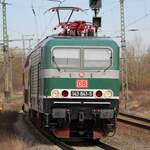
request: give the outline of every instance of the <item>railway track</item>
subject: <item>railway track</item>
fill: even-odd
[[[30,126],[30,129],[34,128],[35,135],[39,137],[40,136],[45,139],[47,144],[50,143],[52,143],[56,145],[63,150],[83,150],[81,149],[86,150],[84,149],[88,150],[88,147],[90,150],[92,146],[92,149],[99,150],[120,150],[110,145],[104,143],[98,140],[81,140],[83,141],[78,143],[82,143],[80,144],[77,143],[79,142],[75,142],[73,145],[72,141],[63,141],[60,139],[59,139],[53,135],[53,134],[48,131],[46,132],[42,130],[39,130],[35,125],[25,118],[23,116],[23,119],[28,126]]]
[[[52,134],[53,133],[49,134],[49,132],[46,132],[48,133],[42,131],[42,133],[46,138],[63,150],[77,150],[81,149],[80,150],[84,149],[85,150],[85,146],[87,150],[89,150],[87,149],[89,148],[84,145],[88,145],[88,144],[94,148],[94,149],[99,150],[120,150],[110,145],[103,143],[98,140],[86,140],[82,141],[82,146],[80,147],[79,145],[78,148],[75,144],[74,146],[71,141],[69,142],[63,141],[60,139],[59,139]]]
[[[62,149],[63,150],[74,150],[76,149],[72,148],[73,147],[69,145],[62,141],[56,137],[51,133],[47,133],[42,131],[42,134],[49,140],[51,140],[49,141],[53,143]]]
[[[23,119],[25,123],[29,126],[30,130],[33,129],[34,131],[33,135],[34,133],[34,135],[39,137],[40,135],[40,138],[44,139],[46,144],[48,144],[52,143],[56,145],[63,150],[75,150],[75,149],[63,142],[56,137],[51,133],[49,132],[45,132],[42,130],[38,128],[33,124],[35,123],[33,123],[26,118],[25,117],[24,115],[23,118]]]
[[[133,126],[145,129],[150,130],[150,119],[145,118],[134,115],[133,115],[126,113],[120,112],[118,116],[118,121],[121,122],[132,125]]]
[[[54,136],[52,135],[51,134],[48,138],[49,140],[58,146],[63,150],[83,150],[81,149],[85,150],[86,147],[86,150],[88,150],[88,148],[91,149],[91,147],[96,150],[120,150],[116,148],[111,146],[111,145],[106,144],[99,141],[82,141],[82,142],[81,146],[80,144],[77,144],[78,146],[72,144],[72,142],[66,142],[62,141]]]

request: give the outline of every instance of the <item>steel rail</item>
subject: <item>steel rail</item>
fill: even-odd
[[[127,113],[120,112],[118,116],[118,121],[128,124],[130,124],[130,125],[145,129],[150,130],[150,119],[141,117]]]
[[[39,132],[40,135],[44,137],[47,142],[48,140],[48,143],[47,144],[52,142],[53,143],[63,150],[76,150],[59,139],[55,136],[49,131],[46,132],[46,130],[44,130],[38,127],[32,122],[30,122],[32,121],[24,117],[26,116],[23,116],[23,119],[25,122],[26,123],[31,127],[29,128],[35,128],[33,129],[37,131],[35,132]]]
[[[51,133],[50,134],[46,133],[43,131],[42,132],[43,134],[46,138],[59,147],[63,150],[76,150],[69,145],[65,143],[59,139]]]
[[[41,132],[44,137],[48,140],[56,145],[63,150],[76,150],[73,148],[69,145],[68,145],[64,142],[59,139],[54,135],[53,136],[53,132],[52,134],[49,130],[47,131],[40,128],[37,128],[33,123],[34,127],[36,127],[39,132]]]
[[[150,119],[138,116],[131,114],[127,113],[119,112],[119,115],[126,116],[130,118],[131,118],[142,121],[149,123],[150,123]]]

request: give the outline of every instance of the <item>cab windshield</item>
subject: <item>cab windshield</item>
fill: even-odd
[[[112,50],[108,48],[103,48],[85,47],[84,48],[78,47],[74,47],[76,48],[70,47],[55,47],[57,48],[53,48],[52,53],[52,57],[56,59],[52,63],[55,68],[56,66],[63,69],[63,68],[73,69],[105,69],[111,66],[112,62]]]

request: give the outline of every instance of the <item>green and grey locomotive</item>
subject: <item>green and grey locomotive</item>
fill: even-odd
[[[110,133],[115,131],[116,127],[116,121],[119,105],[119,89],[120,85],[119,78],[119,46],[111,38],[101,38],[92,36],[92,33],[91,26],[88,26],[88,32],[91,32],[83,36],[79,35],[76,31],[76,36],[71,35],[74,30],[70,28],[66,36],[66,30],[60,35],[47,37],[35,47],[34,51],[28,56],[24,70],[24,96],[25,94],[24,110],[30,119],[42,128],[46,128],[54,133],[57,137],[62,138],[81,137],[85,138],[98,139],[109,134]],[[73,23],[79,23],[78,21]]]

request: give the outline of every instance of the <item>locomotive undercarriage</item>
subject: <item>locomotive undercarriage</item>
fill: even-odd
[[[70,100],[70,104],[68,103],[68,99],[67,101],[63,100],[47,100],[49,99],[45,100],[45,106],[44,110],[46,110],[44,119],[45,123],[45,127],[47,127],[51,129],[56,135],[57,136],[63,138],[77,137],[90,138],[100,138],[107,135],[108,133],[113,132],[115,131],[116,125],[116,119],[118,108],[118,100],[108,100],[110,101],[103,100],[94,102],[89,100],[88,102],[90,103],[86,104],[83,104],[83,102],[80,104],[76,104],[72,102],[79,102],[79,99],[78,101],[74,101]],[[100,101],[100,104],[95,104]]]
[[[81,104],[76,104],[72,102],[81,102],[81,100],[68,100],[56,100],[44,99],[44,112],[40,112],[32,109],[30,107],[29,112],[29,118],[40,128],[45,128],[54,133],[57,137],[62,138],[74,138],[79,137],[83,138],[98,139],[107,135],[112,132],[112,133],[115,132],[116,126],[116,118],[118,110],[118,100],[102,100],[98,101],[88,100],[89,104],[83,104],[83,100]],[[96,104],[96,103],[100,103],[101,104]]]

